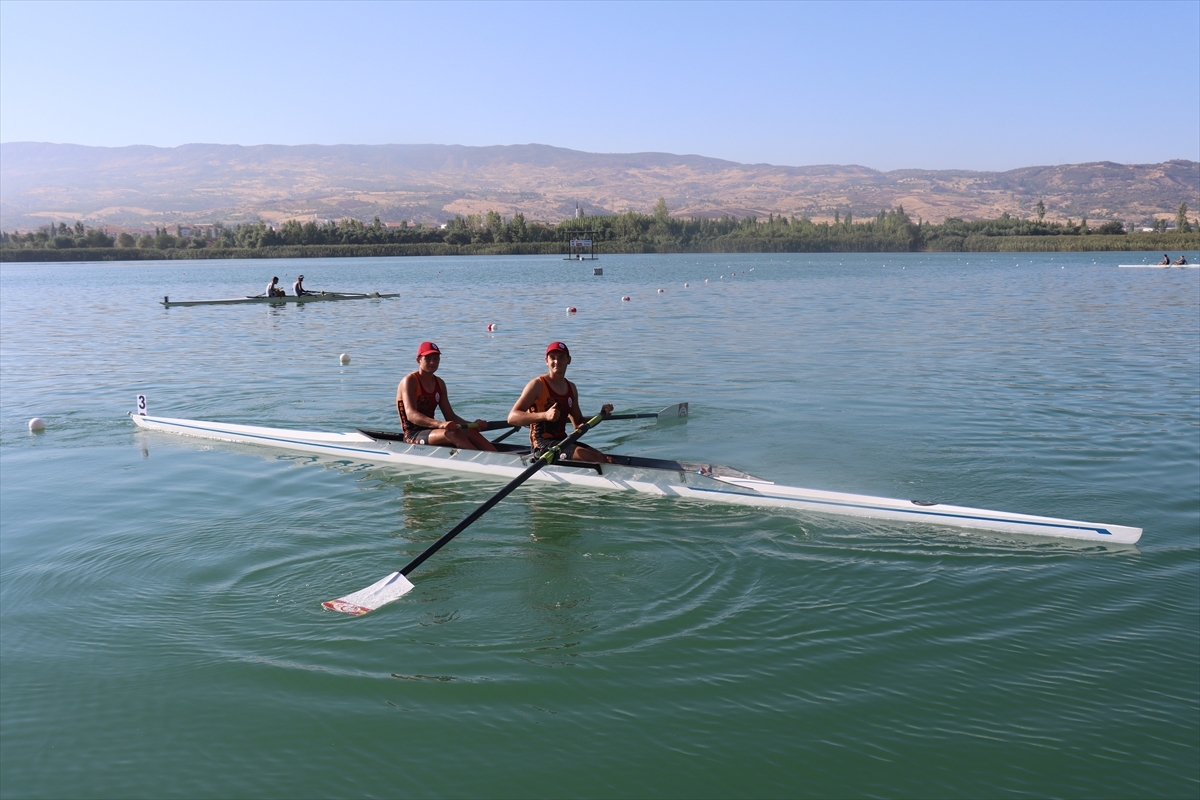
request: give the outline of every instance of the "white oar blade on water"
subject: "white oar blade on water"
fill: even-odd
[[[372,585],[343,597],[323,602],[322,606],[327,609],[357,616],[365,614],[397,599],[412,590],[414,586],[405,576],[398,572],[394,572]]]
[[[663,423],[682,421],[686,421],[689,412],[688,403],[684,402],[670,406],[657,413],[658,422]]]

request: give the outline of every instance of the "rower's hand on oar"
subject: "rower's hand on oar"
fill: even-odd
[[[478,419],[474,422],[474,426],[478,431],[483,431],[488,429],[488,422],[482,419]]]
[[[609,415],[613,412],[614,408],[613,404],[609,403],[603,405],[601,409],[600,414],[607,417]]]
[[[444,430],[449,431],[456,431],[460,429],[460,425],[455,421],[451,420],[445,422]]]

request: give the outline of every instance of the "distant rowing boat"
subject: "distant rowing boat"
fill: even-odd
[[[1169,265],[1163,264],[1142,264],[1136,265],[1124,264],[1118,266],[1121,268],[1157,268],[1161,269],[1178,268],[1195,268],[1200,267],[1200,264],[1173,264]]]
[[[402,296],[397,293],[388,294],[376,292],[370,293],[321,292],[297,296],[287,296],[269,297],[262,295],[233,298],[205,300],[175,301],[170,300],[168,296],[164,296],[161,303],[164,307],[210,305],[249,304],[277,304],[369,299],[392,298]]]
[[[618,490],[728,504],[782,508],[833,515],[859,517],[1116,543],[1136,543],[1143,531],[1139,528],[962,507],[930,502],[884,498],[783,486],[722,465],[617,455],[615,465],[559,460],[533,475],[531,480],[604,490]],[[338,433],[296,430],[151,416],[131,413],[136,426],[183,435],[309,453],[382,465],[389,464],[486,476],[509,481],[521,474],[531,463],[530,448],[499,443],[500,452],[473,451],[405,443],[399,433],[366,430]]]

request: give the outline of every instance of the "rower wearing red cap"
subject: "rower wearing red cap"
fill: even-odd
[[[448,399],[445,382],[434,374],[440,365],[440,350],[436,344],[427,341],[420,344],[417,356],[418,370],[406,375],[400,382],[397,389],[396,403],[406,443],[494,451],[496,447],[478,432],[487,428],[486,420],[476,420],[478,431],[460,427],[469,424],[467,420],[454,413]],[[445,421],[437,420],[433,415],[440,408]]]
[[[566,420],[570,420],[577,429],[587,420],[580,410],[577,387],[564,376],[571,361],[569,349],[564,343],[556,341],[547,346],[545,359],[549,372],[530,381],[508,415],[507,421],[511,425],[529,425],[531,444],[536,451],[558,443],[567,437]],[[574,460],[607,463],[614,463],[610,457],[580,442],[564,449],[564,457]],[[602,406],[602,413],[609,414],[614,409],[610,403]]]

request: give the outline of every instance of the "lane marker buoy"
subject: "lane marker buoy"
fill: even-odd
[[[683,284],[684,288],[689,288],[689,283],[685,283]]]
[[[576,307],[572,306],[566,309],[566,313],[569,314],[573,314],[577,312],[577,311]]]
[[[632,299],[631,298],[630,296],[624,296],[621,298],[623,303],[624,302],[628,302]]]
[[[492,332],[494,332],[497,328],[496,324],[494,323],[489,323],[487,326],[487,331]]]
[[[35,417],[28,421],[28,427],[31,432],[42,432],[45,428],[45,424],[44,420],[38,417]]]
[[[339,357],[339,361],[341,365],[346,365],[350,364],[351,360],[350,355],[346,353],[342,353]]]

